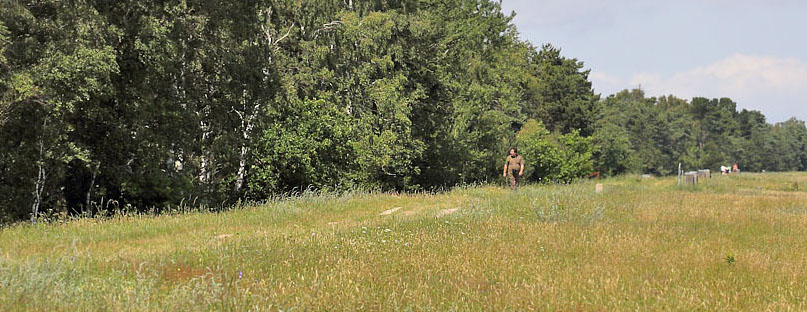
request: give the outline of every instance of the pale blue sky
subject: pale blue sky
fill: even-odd
[[[622,89],[641,86],[649,96],[671,94],[688,99],[694,96],[715,97],[729,97],[738,102],[738,107],[759,110],[768,116],[768,122],[778,122],[794,116],[807,121],[807,1],[793,0],[690,0],[668,1],[628,0],[502,0],[504,12],[516,11],[515,23],[522,37],[537,46],[548,42],[561,48],[565,56],[579,58],[592,72],[591,78],[596,92],[606,96]]]

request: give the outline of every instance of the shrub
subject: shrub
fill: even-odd
[[[558,135],[550,133],[541,122],[531,119],[522,128],[517,134],[516,143],[527,164],[525,171],[525,177],[528,181],[549,182],[558,182],[567,183],[590,174],[593,170],[593,157],[594,148],[591,138],[581,136],[577,130],[565,135]]]

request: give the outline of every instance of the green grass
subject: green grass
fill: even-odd
[[[523,187],[517,194],[496,186],[468,187],[437,195],[356,194],[305,196],[222,213],[191,213],[169,216],[124,216],[46,224],[22,224],[0,230],[0,310],[74,311],[79,310],[416,310],[696,310],[807,311],[807,173],[719,175],[694,187],[678,187],[674,178],[643,180],[635,176],[604,180],[604,193],[594,193],[594,182],[565,185]],[[391,215],[379,216],[382,211],[402,207]]]

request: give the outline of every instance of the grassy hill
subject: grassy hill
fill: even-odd
[[[189,213],[167,216],[124,216],[35,225],[26,224],[0,229],[0,310],[285,310],[740,310],[806,310],[807,304],[807,173],[720,175],[695,187],[678,187],[674,178],[646,179],[632,177],[604,180],[604,192],[596,194],[594,182],[566,185],[524,187],[517,193],[494,186],[468,187],[437,195],[413,195],[350,193],[338,196],[310,195],[222,213]]]

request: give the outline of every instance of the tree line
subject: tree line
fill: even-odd
[[[527,159],[529,181],[568,182],[598,171],[610,175],[632,172],[671,174],[679,161],[689,168],[713,168],[735,161],[747,170],[807,170],[807,130],[803,122],[794,119],[771,126],[759,111],[738,111],[730,99],[647,98],[640,90],[625,91],[603,98],[595,94],[582,61],[563,56],[560,49],[549,44],[538,47],[519,39],[510,14],[503,12],[498,1],[474,0],[266,0],[234,1],[212,0],[110,1],[5,0],[0,7],[0,222],[20,221],[44,213],[92,213],[100,209],[153,210],[182,203],[206,206],[228,205],[240,200],[261,200],[277,194],[309,189],[334,190],[361,188],[404,191],[427,190],[496,179],[509,146],[518,146]]]

